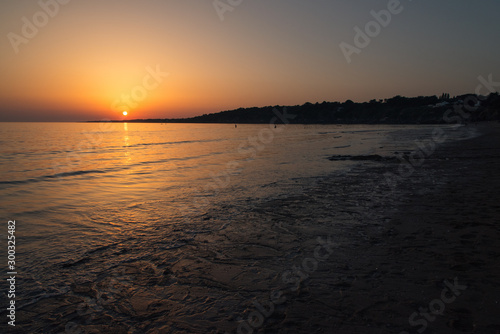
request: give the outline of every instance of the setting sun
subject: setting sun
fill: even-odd
[[[123,114],[125,116],[129,115],[128,114],[128,112],[127,111],[123,111],[122,115]]]

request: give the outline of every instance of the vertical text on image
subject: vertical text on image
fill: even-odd
[[[16,220],[9,220],[7,228],[8,228],[8,232],[7,237],[8,241],[7,250],[7,262],[8,268],[7,272],[8,278],[7,277],[8,287],[7,296],[9,300],[7,311],[7,318],[9,319],[8,324],[11,326],[15,326],[16,312],[16,302],[15,298],[16,288],[16,261],[15,263],[16,255],[16,240],[15,236],[16,226]]]

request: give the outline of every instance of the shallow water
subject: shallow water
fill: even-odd
[[[248,125],[186,124],[90,123],[1,123],[0,128],[0,193],[2,220],[16,220],[17,256],[16,260],[18,275],[21,281],[16,299],[20,308],[48,297],[67,294],[74,282],[94,281],[96,277],[119,264],[136,262],[154,256],[155,250],[179,249],[199,233],[215,233],[236,222],[232,219],[234,215],[251,212],[259,204],[275,199],[297,195],[314,185],[315,181],[332,173],[342,173],[360,162],[346,161],[328,161],[328,157],[335,155],[370,155],[394,156],[394,152],[410,151],[416,148],[415,141],[428,141],[435,126],[343,125],[292,125],[273,127],[266,125]],[[451,141],[475,136],[474,130],[465,127],[438,126],[445,130]],[[195,222],[209,212],[218,212],[217,223],[197,226]],[[7,228],[5,224],[0,234],[5,244]]]

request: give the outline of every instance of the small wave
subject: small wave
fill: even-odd
[[[353,161],[376,161],[381,162],[385,161],[390,162],[396,162],[400,160],[396,157],[391,157],[376,155],[359,155],[355,156],[349,155],[335,155],[328,158],[328,159],[332,161],[344,161],[348,160]]]
[[[0,185],[10,185],[25,184],[32,183],[41,182],[52,179],[56,179],[61,177],[80,176],[78,175],[92,174],[96,173],[99,174],[106,173],[106,171],[100,170],[82,170],[78,171],[70,172],[51,174],[53,175],[46,175],[35,178],[33,178],[22,180],[4,181],[0,181]]]
[[[132,145],[127,146],[123,146],[123,147],[134,148],[132,147],[151,146],[174,145],[181,144],[200,143],[205,143],[209,142],[220,141],[220,139],[212,139],[208,140],[195,140],[175,141],[168,142],[150,143],[140,143]]]
[[[106,173],[106,171],[102,170],[89,170],[85,171],[81,170],[81,171],[68,172],[55,174],[53,175],[45,176],[45,178],[54,178],[61,177],[76,176],[80,175],[91,174],[95,173],[100,174]]]
[[[387,131],[384,129],[374,129],[372,130],[358,130],[344,131],[340,132],[343,133],[350,133],[348,134],[362,133],[379,132]]]

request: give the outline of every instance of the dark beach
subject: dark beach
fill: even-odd
[[[103,272],[90,282],[71,277],[72,270],[85,270],[85,260],[61,267],[61,275],[68,275],[68,291],[64,294],[46,298],[24,306],[18,312],[18,325],[13,332],[29,333],[318,333],[499,333],[500,269],[497,262],[500,255],[498,219],[500,215],[498,196],[500,160],[500,123],[483,123],[476,126],[483,135],[469,140],[439,143],[409,175],[400,175],[402,164],[392,159],[377,161],[360,161],[348,171],[320,179],[301,195],[262,203],[243,213],[232,207],[216,207],[192,220],[189,236],[180,238],[176,247],[165,247],[159,234],[157,244],[140,245],[125,242],[95,252],[92,256],[105,259],[110,255],[148,250],[147,255],[117,266],[110,272]],[[400,176],[388,183],[386,173]],[[174,229],[169,232],[168,239],[181,232]]]
[[[302,224],[293,224],[304,242],[305,257],[312,254],[314,235],[328,235],[329,226],[336,226],[332,238],[338,243],[330,257],[305,281],[297,294],[289,297],[292,301],[285,309],[283,316],[268,326],[268,332],[293,333],[500,333],[500,290],[499,243],[500,230],[498,224],[500,215],[499,194],[500,178],[498,173],[500,165],[500,127],[498,123],[480,124],[477,129],[484,135],[474,139],[452,143],[441,143],[410,176],[400,179],[396,186],[387,188],[383,175],[388,172],[398,173],[395,166],[367,164],[352,172],[352,177],[332,178],[324,182],[320,190],[305,201],[318,221],[327,220],[314,231]]]

